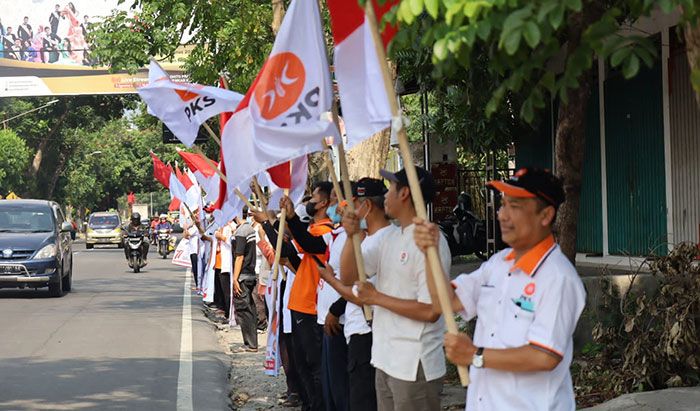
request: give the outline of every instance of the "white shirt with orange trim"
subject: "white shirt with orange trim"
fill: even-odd
[[[453,282],[456,294],[463,306],[466,320],[478,316],[473,341],[477,347],[498,349],[515,348],[529,344],[556,354],[563,358],[554,370],[538,372],[512,372],[490,369],[486,358],[483,368],[470,367],[471,384],[468,389],[466,409],[470,411],[485,410],[538,410],[563,411],[576,410],[572,381],[569,369],[573,355],[573,333],[585,304],[586,294],[584,287],[575,269],[550,236],[525,254],[515,264],[513,250],[507,249],[493,256],[472,274],[460,274]]]

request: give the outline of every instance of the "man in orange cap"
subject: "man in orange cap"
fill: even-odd
[[[569,369],[572,359],[574,330],[585,304],[585,290],[575,268],[556,244],[552,231],[558,208],[565,198],[561,183],[549,170],[523,168],[507,181],[492,181],[486,185],[504,194],[498,217],[503,239],[511,247],[494,255],[473,273],[457,276],[448,291],[454,310],[462,313],[466,320],[478,316],[473,340],[465,334],[446,335],[444,344],[448,359],[458,365],[471,366],[466,409],[471,410],[575,410],[574,393]],[[414,235],[417,246],[424,251],[431,246],[438,246],[439,228],[434,224],[417,219]],[[432,275],[426,274],[434,309],[440,310]]]

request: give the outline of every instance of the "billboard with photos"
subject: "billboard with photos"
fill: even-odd
[[[0,97],[95,94],[111,94],[136,93],[136,87],[147,82],[147,68],[132,74],[126,72],[110,73],[106,67],[93,67],[86,39],[91,24],[109,15],[115,8],[128,10],[130,2],[119,4],[119,0],[75,0],[68,2],[60,0],[19,0],[4,2],[0,15]],[[175,81],[186,80],[179,63],[187,51],[183,48],[173,62],[162,62],[162,66],[170,73]]]

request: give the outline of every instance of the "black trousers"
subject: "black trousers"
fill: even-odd
[[[286,379],[287,389],[287,394],[299,394],[301,399],[302,385],[297,370],[294,358],[294,347],[291,333],[284,334],[285,321],[284,320],[284,297],[286,286],[286,280],[282,280],[278,291],[279,297],[279,305],[276,310],[277,312],[278,324],[280,356]]]
[[[220,309],[224,310],[224,298],[223,291],[221,285],[221,270],[215,268],[214,271],[215,278],[214,285],[214,293],[213,302],[214,306]]]
[[[347,363],[348,359],[348,349],[342,327],[339,335],[331,336],[322,333],[322,381],[324,392],[324,401],[327,411],[348,411],[348,406],[349,388]],[[323,326],[317,325],[323,333]]]
[[[240,325],[241,331],[245,345],[250,348],[258,349],[257,324],[257,312],[254,299],[254,294],[256,291],[256,279],[238,281],[242,292],[238,296],[234,294],[233,299],[236,322]]]
[[[324,411],[323,390],[321,379],[321,333],[317,323],[317,317],[314,315],[291,311],[293,324],[292,325],[292,334],[294,349],[294,357],[302,386],[302,392],[303,410]]]
[[[223,311],[224,309],[226,319],[229,319],[230,314],[231,298],[231,294],[230,281],[231,275],[227,272],[223,273],[220,273],[219,278],[220,288],[222,293]]]
[[[362,335],[356,334],[351,336],[348,346],[348,362],[349,384],[350,388],[349,395],[349,411],[377,411],[377,401],[375,385],[375,369],[371,364],[372,333]]]
[[[198,254],[196,253],[192,253],[194,254],[190,254],[191,268],[194,280],[195,285],[198,289],[199,286],[198,281]]]

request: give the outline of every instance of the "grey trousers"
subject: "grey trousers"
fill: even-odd
[[[431,381],[426,381],[424,372],[420,362],[416,381],[406,381],[394,378],[379,369],[376,369],[376,382],[377,404],[379,411],[432,411],[441,409],[441,400],[440,395],[443,383],[443,378],[439,378]]]

